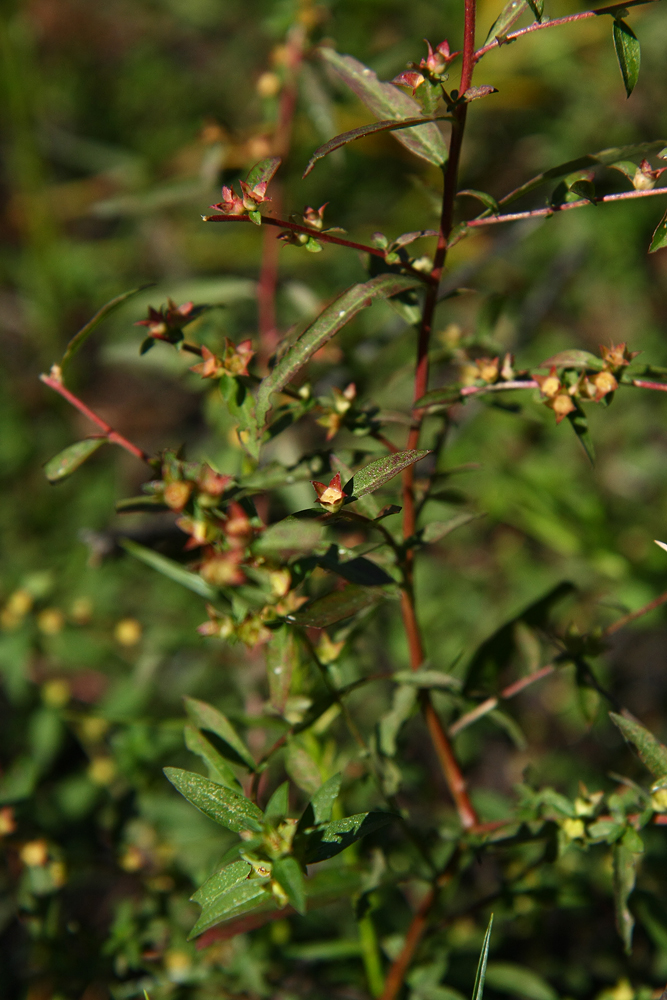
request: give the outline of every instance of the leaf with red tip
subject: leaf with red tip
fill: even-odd
[[[275,174],[282,162],[280,157],[269,157],[260,161],[252,168],[248,174],[245,182],[251,189],[255,188],[260,184],[268,184]]]

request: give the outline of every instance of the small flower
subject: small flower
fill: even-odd
[[[194,488],[192,483],[180,480],[171,482],[167,485],[164,491],[163,498],[166,505],[174,511],[181,512],[186,506]]]
[[[504,355],[503,363],[500,374],[502,380],[507,381],[513,380],[515,376],[513,365],[514,360],[512,354],[508,352]]]
[[[343,415],[349,410],[356,396],[356,387],[355,383],[351,383],[342,391],[335,387],[333,389],[334,403],[334,407],[337,412]]]
[[[241,375],[248,376],[248,365],[255,353],[252,349],[252,341],[248,339],[236,345],[226,337],[223,357],[218,357],[203,344],[201,350],[203,361],[193,366],[189,369],[204,378],[220,378],[225,374],[235,376]]]
[[[325,209],[329,203],[325,203],[317,210],[309,206],[306,207],[302,216],[304,224],[318,231],[322,231],[324,226],[324,221],[323,217]]]
[[[223,529],[228,542],[233,548],[244,548],[252,538],[253,530],[250,520],[241,505],[235,501],[232,501],[227,509],[227,519],[224,524]]]
[[[483,357],[476,360],[479,378],[488,383],[493,383],[498,379],[499,371],[499,357],[492,359]]]
[[[613,374],[609,371],[602,371],[597,374],[590,380],[597,391],[594,398],[597,403],[609,393],[614,391],[618,387],[618,383]]]
[[[556,373],[556,368],[552,367],[548,376],[535,375],[533,379],[538,383],[541,393],[545,396],[550,399],[556,396],[561,391],[561,383],[559,378]]]
[[[426,70],[430,75],[439,79],[444,76],[448,65],[452,61],[457,57],[458,53],[451,54],[447,39],[440,43],[434,52],[429,41],[425,39],[428,49],[428,56],[420,61],[418,69]]]
[[[311,481],[317,495],[317,502],[321,504],[328,512],[335,513],[339,510],[346,498],[346,494],[343,492],[341,484],[340,473],[336,473],[331,480],[328,486],[318,481]]]
[[[617,345],[611,345],[607,347],[604,345],[600,345],[600,353],[606,367],[613,370],[626,366],[641,352],[632,352],[628,351],[626,343],[623,342]]]
[[[203,579],[213,586],[237,586],[243,584],[246,578],[240,564],[243,559],[243,552],[238,550],[212,554],[200,567],[199,572]]]
[[[204,464],[197,480],[197,485],[200,491],[211,497],[218,497],[223,494],[232,480],[232,477],[215,472],[208,464]]]
[[[414,95],[416,91],[425,81],[425,77],[421,73],[414,71],[404,71],[394,78],[391,83],[397,86],[403,86],[411,90],[413,95]]]
[[[241,216],[247,214],[243,200],[234,192],[233,188],[226,186],[222,186],[222,201],[214,204],[210,207],[219,210],[222,214],[230,216]]]
[[[206,609],[210,619],[197,628],[198,633],[204,636],[226,639],[233,635],[235,631],[234,621],[230,616],[222,614],[209,604]]]
[[[192,302],[187,302],[179,306],[174,303],[172,299],[168,298],[166,306],[162,306],[159,310],[149,307],[148,319],[137,321],[134,325],[147,327],[149,338],[162,340],[171,343],[177,343],[183,339],[182,328],[196,318],[195,308]]]
[[[569,394],[565,392],[560,392],[546,400],[545,404],[554,411],[556,418],[556,424],[558,424],[570,413],[576,410],[576,405]]]

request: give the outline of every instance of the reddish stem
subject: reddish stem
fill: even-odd
[[[39,377],[42,382],[65,399],[103,432],[109,442],[120,446],[134,456],[150,465],[151,460],[147,453],[117,432],[105,421],[95,413],[84,403],[62,384],[57,378],[52,375],[41,374]]]
[[[667,383],[663,383],[641,380],[637,379],[633,379],[631,384],[635,387],[661,391],[667,391]]]
[[[549,217],[570,210],[584,207],[591,204],[598,204],[614,202],[667,194],[667,187],[648,190],[636,190],[597,197],[563,204],[556,207],[547,207],[538,209],[474,219],[464,224],[468,229],[497,224],[543,217]]]
[[[397,958],[393,963],[386,977],[384,990],[379,1000],[394,1000],[400,991],[406,974],[426,928],[429,914],[436,900],[436,889],[430,888],[414,916],[407,933],[404,944]]]
[[[664,593],[646,604],[646,605],[634,612],[629,613],[620,618],[615,622],[608,626],[603,631],[603,635],[607,636],[613,634],[622,628],[667,602],[667,592]],[[667,385],[663,388],[667,389]]]
[[[656,2],[658,0],[630,0],[626,3],[620,3],[610,6],[566,16],[561,18],[539,22],[535,22],[529,26],[496,39],[479,49],[474,55],[475,63],[485,54],[495,48],[513,41],[525,35],[547,28],[559,26],[606,14],[612,14],[617,11],[636,6],[645,5]]]

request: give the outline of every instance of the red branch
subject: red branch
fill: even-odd
[[[648,190],[636,190],[580,200],[575,202],[565,203],[556,207],[548,207],[520,212],[474,219],[464,224],[467,228],[477,228],[490,225],[542,217],[550,217],[559,213],[573,209],[581,208],[591,204],[600,204],[667,194],[667,187]],[[648,0],[649,3],[655,0]]]
[[[54,376],[41,374],[40,379],[43,383],[60,395],[102,431],[110,443],[116,444],[123,448],[135,457],[151,465],[151,460],[147,453],[117,432],[107,423],[71,392]]]
[[[626,3],[619,3],[611,6],[583,12],[551,20],[544,20],[540,22],[535,22],[529,26],[507,35],[501,35],[488,44],[479,49],[474,55],[475,63],[485,54],[493,49],[509,43],[525,35],[548,28],[555,27],[595,17],[620,11],[631,7],[645,5],[656,2],[658,0],[630,0]]]

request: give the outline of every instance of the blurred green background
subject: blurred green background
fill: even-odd
[[[0,996],[52,1000],[152,997],[366,995],[354,942],[322,967],[304,962],[288,975],[280,969],[291,932],[305,942],[328,935],[327,916],[220,943],[198,955],[186,939],[196,911],[186,899],[225,851],[217,830],[166,787],[160,767],[182,761],[182,694],[210,699],[247,726],[261,752],[264,731],[252,728],[266,698],[262,653],[211,645],[194,631],[205,615],[201,600],[117,552],[114,532],[129,531],[150,543],[152,522],[113,514],[115,500],[137,493],[145,471],[120,450],[103,449],[72,479],[54,488],[43,477],[43,462],[91,428],[38,381],[76,330],[110,297],[144,283],[153,283],[101,327],[72,366],[69,383],[105,419],[149,452],[185,442],[192,458],[207,458],[234,474],[242,461],[226,410],[164,345],[140,359],[141,331],[132,324],[167,298],[220,305],[200,319],[195,335],[209,344],[256,335],[256,285],[263,235],[252,226],[208,226],[200,220],[220,191],[267,153],[278,105],[272,89],[289,25],[304,18],[315,42],[324,38],[389,79],[425,53],[422,38],[461,45],[461,5],[450,0],[331,0],[317,5],[284,0],[28,0],[6,3],[0,16],[2,155],[0,235],[0,490],[1,556],[0,833],[7,836],[0,907],[3,942]],[[418,575],[419,608],[432,664],[444,670],[524,605],[564,578],[582,589],[568,616],[584,629],[642,605],[665,589],[667,557],[651,540],[667,537],[667,398],[630,389],[590,415],[598,459],[593,469],[566,423],[556,429],[550,412],[529,402],[519,414],[479,404],[462,409],[441,464],[452,473],[446,498],[428,506],[427,518],[443,518],[467,501],[486,513],[422,561]],[[446,303],[438,313],[438,344],[449,345],[459,329],[516,353],[519,368],[538,363],[559,349],[625,341],[647,361],[667,365],[667,251],[645,252],[665,203],[650,200],[584,209],[544,222],[492,228],[461,242],[451,254],[450,269],[475,293]],[[500,93],[471,107],[461,185],[501,196],[535,173],[572,157],[615,145],[667,137],[667,19],[659,4],[632,12],[631,22],[642,44],[642,68],[636,92],[626,101],[606,18],[541,33],[487,55],[474,82],[495,84]],[[327,201],[327,223],[344,227],[354,239],[434,227],[438,173],[386,135],[357,142],[300,178],[313,149],[334,134],[370,121],[370,114],[313,60],[302,71],[291,148],[280,173],[285,214]],[[459,739],[484,818],[500,817],[524,768],[571,791],[617,753],[617,767],[633,767],[614,738],[559,677],[515,710],[531,746],[520,750],[497,730]],[[609,873],[590,870],[570,915],[531,920],[529,905],[499,958],[534,961],[565,996],[632,1000],[610,915],[590,887]],[[321,385],[355,382],[364,396],[393,411],[409,405],[414,334],[386,306],[376,306],[344,331]],[[667,736],[665,617],[659,610],[618,639],[599,667],[625,703],[659,735]],[[362,259],[341,247],[313,255],[289,246],[279,249],[278,327],[285,331],[365,273]],[[362,642],[359,663],[371,669],[406,665],[399,616],[388,610]],[[638,932],[636,970],[655,987],[667,970],[667,929]],[[415,804],[442,794],[428,786],[428,753],[416,728],[406,744]],[[464,991],[481,935],[469,917],[454,925],[448,946],[470,955],[450,980]],[[289,438],[276,457],[288,463],[322,442],[311,429]],[[437,1000],[441,969],[429,967],[410,984],[415,998]],[[312,503],[309,486],[280,493],[274,516]],[[361,700],[354,709],[368,727],[387,704],[387,692]],[[500,10],[496,0],[483,0],[479,9],[480,42]],[[584,8],[550,0],[552,18]],[[393,915],[379,917],[390,953]],[[624,179],[608,175],[601,190],[624,189]],[[353,917],[336,911],[344,939]]]

